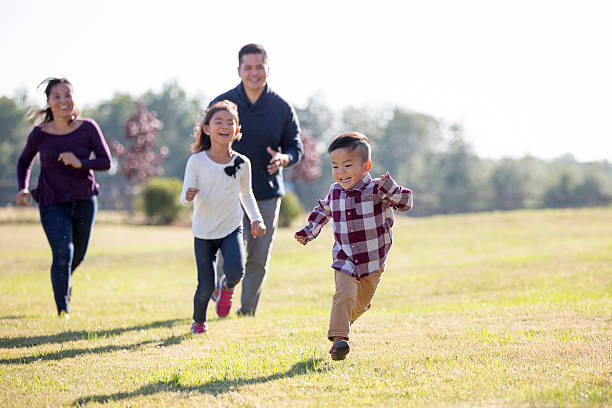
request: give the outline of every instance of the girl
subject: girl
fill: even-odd
[[[181,201],[185,206],[194,201],[192,228],[194,236],[194,249],[198,274],[198,284],[194,298],[194,313],[191,334],[207,333],[206,314],[209,300],[215,288],[215,257],[219,249],[225,261],[224,271],[226,275],[221,279],[219,297],[216,304],[216,311],[219,317],[227,317],[231,308],[234,288],[240,281],[244,274],[245,260],[242,231],[243,207],[251,221],[251,235],[255,238],[263,236],[266,228],[256,203],[251,186],[251,165],[248,158],[232,150],[232,142],[241,138],[237,107],[234,103],[224,100],[211,105],[207,110],[203,121],[196,126],[192,148],[193,155],[188,159],[181,196]]]
[[[111,165],[110,151],[100,129],[95,121],[80,116],[73,100],[73,87],[66,78],[49,78],[41,83],[46,85],[47,106],[33,115],[32,122],[37,124],[29,134],[25,147],[18,160],[17,175],[19,190],[15,200],[19,206],[27,206],[32,196],[39,204],[40,220],[52,250],[51,280],[58,313],[62,317],[69,319],[69,309],[68,305],[71,295],[71,275],[85,257],[97,209],[98,185],[95,181],[94,172],[108,170]],[[28,187],[33,159],[40,152],[41,168],[37,186],[30,194]]]

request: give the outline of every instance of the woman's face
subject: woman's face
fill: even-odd
[[[58,83],[51,88],[47,101],[47,103],[51,110],[55,119],[60,117],[70,119],[74,110],[73,91],[70,85],[63,83]]]

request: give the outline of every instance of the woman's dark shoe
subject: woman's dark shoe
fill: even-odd
[[[330,350],[331,358],[336,361],[339,360],[344,360],[349,352],[350,348],[348,341],[344,340],[340,340],[335,342]]]

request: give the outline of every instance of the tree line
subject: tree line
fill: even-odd
[[[372,142],[373,177],[387,170],[400,183],[413,189],[415,196],[414,215],[418,215],[529,208],[554,208],[610,205],[612,201],[612,163],[605,160],[596,162],[577,162],[570,153],[553,160],[544,160],[529,156],[518,159],[506,158],[496,160],[479,158],[465,139],[460,125],[445,122],[427,114],[411,111],[398,106],[377,108],[347,107],[339,112],[331,109],[319,95],[312,95],[304,106],[295,106],[310,155],[307,167],[286,171],[288,188],[296,193],[305,210],[310,210],[326,193],[332,180],[326,149],[331,138],[344,131],[355,130],[366,134]],[[126,143],[125,122],[138,111],[138,101],[148,110],[154,112],[163,124],[155,142],[159,148],[164,147],[167,154],[163,163],[163,176],[182,179],[191,143],[194,124],[201,116],[209,100],[202,96],[191,97],[174,81],[165,84],[159,92],[150,91],[138,96],[120,93],[93,106],[82,107],[83,115],[96,119],[109,143]],[[0,205],[13,204],[16,191],[16,163],[31,127],[27,120],[27,114],[31,106],[28,96],[22,92],[12,97],[0,96]],[[100,206],[107,209],[126,208],[125,191],[127,183],[114,166],[110,173],[101,173],[96,176],[102,186]],[[32,184],[37,178],[38,163],[33,170]],[[310,173],[305,177],[298,173]]]

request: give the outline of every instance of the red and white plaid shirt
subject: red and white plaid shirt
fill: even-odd
[[[346,191],[337,183],[332,184],[328,194],[311,213],[308,218],[309,224],[296,234],[310,241],[316,238],[325,224],[332,218],[335,241],[332,251],[333,259],[332,268],[360,279],[378,270],[383,267],[392,243],[393,208],[399,211],[407,211],[413,207],[412,191],[399,185],[389,176],[379,186],[379,179],[373,179],[368,172],[351,190]]]

